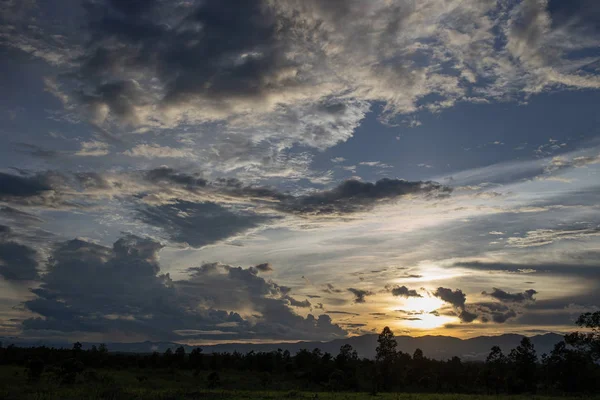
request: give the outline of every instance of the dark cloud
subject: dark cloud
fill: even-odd
[[[31,290],[36,297],[25,302],[25,308],[40,316],[24,320],[23,325],[26,334],[49,330],[68,335],[72,332],[93,332],[143,336],[155,340],[178,340],[182,331],[197,337],[218,339],[229,338],[267,338],[325,340],[345,336],[347,332],[333,323],[328,315],[302,317],[291,311],[289,289],[258,277],[254,270],[214,263],[190,269],[190,278],[176,281],[159,271],[158,251],[163,247],[155,241],[129,235],[116,242],[111,248],[80,240],[72,240],[58,245],[52,253],[47,273],[42,277],[40,287]],[[214,336],[209,332],[220,331],[222,335]],[[242,313],[249,313],[247,318]]]
[[[251,229],[271,219],[248,212],[237,213],[213,202],[204,202],[198,203],[180,200],[174,203],[157,206],[144,206],[138,209],[137,218],[146,223],[161,228],[167,234],[169,239],[175,242],[184,243],[197,248],[223,240]]]
[[[468,323],[473,322],[478,316],[477,314],[473,313],[470,312],[466,310],[462,310],[458,316],[461,321]]]
[[[199,175],[186,174],[168,167],[160,167],[155,169],[147,171],[144,175],[145,179],[156,184],[174,184],[183,186],[189,189],[193,189],[205,187],[208,182]]]
[[[288,301],[290,305],[294,307],[305,308],[309,308],[312,306],[310,302],[306,299],[304,301],[300,301],[290,296],[285,296],[284,299]]]
[[[513,310],[507,310],[509,311],[503,313],[499,312],[495,312],[491,314],[492,320],[497,323],[505,323],[508,319],[513,318],[517,316],[516,312]]]
[[[448,288],[440,287],[433,293],[434,296],[439,298],[444,301],[460,309],[464,309],[466,300],[466,295],[459,289],[453,290]]]
[[[421,181],[414,182],[397,179],[384,178],[374,183],[364,182],[356,180],[347,180],[333,189],[285,200],[280,205],[279,210],[296,214],[311,215],[349,214],[368,210],[374,207],[378,202],[389,201],[408,195],[424,195],[432,197],[441,197],[449,195],[451,189],[430,181],[425,182]]]
[[[0,226],[0,238],[5,238],[9,236],[11,234],[12,230],[9,226],[1,225]]]
[[[329,190],[316,191],[306,195],[295,196],[269,187],[244,185],[240,180],[234,178],[218,179],[210,182],[204,179],[198,174],[189,174],[166,167],[160,167],[144,173],[144,179],[152,183],[166,187],[175,186],[197,193],[201,192],[240,199],[251,199],[255,201],[262,201],[275,211],[305,216],[323,216],[349,214],[370,210],[379,203],[393,200],[410,195],[423,195],[433,198],[438,198],[448,196],[452,190],[435,182],[411,181],[384,178],[374,183],[348,180]],[[417,275],[407,275],[407,277],[420,277]]]
[[[52,150],[48,150],[36,145],[27,143],[15,143],[15,148],[16,146],[18,152],[36,157],[47,159],[58,158],[62,153]]]
[[[330,314],[348,315],[356,316],[358,316],[361,314],[356,313],[341,311],[337,311],[333,310],[335,311],[327,311],[329,315]]]
[[[36,250],[26,245],[11,241],[2,240],[6,236],[6,231],[3,232],[5,226],[0,226],[0,274],[6,281],[30,281],[39,279],[38,266],[38,255]]]
[[[329,294],[338,293],[342,293],[343,291],[343,290],[336,288],[332,284],[328,283],[329,284],[326,284],[324,289],[322,290],[326,293],[331,293]]]
[[[458,267],[476,270],[489,271],[500,271],[518,273],[525,273],[529,275],[545,274],[550,275],[575,276],[592,278],[598,280],[600,268],[600,264],[597,264],[594,254],[588,254],[582,253],[581,257],[574,257],[574,261],[578,261],[578,263],[561,263],[557,262],[537,263],[523,263],[481,262],[477,261],[463,262],[459,262],[452,265]]]
[[[0,172],[0,200],[3,200],[7,198],[25,198],[39,196],[52,189],[52,188],[46,176],[41,174],[30,176],[25,176],[13,175]]]
[[[481,322],[488,323],[490,320],[496,323],[504,323],[508,320],[517,317],[519,313],[523,311],[519,304],[512,303],[510,307],[504,303],[498,302],[482,302],[473,304],[480,315]]]
[[[355,297],[354,302],[357,303],[365,303],[366,301],[366,297],[374,294],[370,291],[353,288],[348,288],[347,290],[352,293]]]
[[[475,320],[478,316],[477,314],[467,310],[465,303],[466,303],[466,295],[459,289],[453,290],[448,288],[440,287],[433,293],[433,295],[450,304],[454,307],[456,312],[454,314],[458,316],[461,321],[464,322],[469,323]]]
[[[422,297],[417,291],[413,289],[409,289],[405,286],[397,286],[395,287],[390,287],[388,288],[391,292],[393,296],[398,296],[407,298],[410,297]]]
[[[9,206],[2,206],[0,209],[0,217],[2,218],[9,219],[14,222],[22,225],[26,225],[31,223],[35,223],[44,222],[41,218],[37,216]]]
[[[147,96],[129,76],[138,76],[147,71],[157,79],[157,85],[165,89],[160,95],[160,104],[165,108],[201,103],[212,109],[227,109],[241,102],[260,103],[293,87],[298,83],[293,63],[289,61],[282,38],[282,25],[276,23],[275,14],[258,1],[227,0],[218,2],[203,2],[194,6],[179,5],[166,10],[161,2],[152,1],[143,7],[125,7],[113,1],[87,6],[92,34],[83,65],[78,75],[89,88],[87,93],[81,95],[82,101],[98,113],[106,106],[112,115],[128,123],[139,123],[138,109],[148,102]],[[179,23],[167,24],[163,18],[166,12]]]
[[[107,189],[111,188],[111,184],[100,174],[95,172],[83,172],[74,174],[74,178],[80,187],[85,190],[98,190]]]
[[[502,302],[512,302],[521,303],[527,301],[531,301],[536,300],[532,297],[538,292],[533,289],[529,289],[521,293],[510,293],[498,288],[493,288],[493,291],[489,293],[484,291],[482,294],[490,296]]]
[[[262,263],[252,267],[255,268],[257,271],[262,272],[269,272],[273,271],[273,269],[269,263]]]

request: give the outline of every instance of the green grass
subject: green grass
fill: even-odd
[[[114,400],[136,399],[165,400],[225,399],[229,400],[244,399],[299,399],[342,400],[374,399],[381,400],[536,400],[557,400],[557,397],[531,396],[499,396],[439,394],[382,393],[375,397],[365,393],[339,393],[317,392],[294,387],[295,382],[279,382],[271,384],[268,390],[231,390],[236,387],[249,388],[261,388],[258,378],[251,375],[230,373],[222,374],[221,385],[229,390],[217,389],[210,390],[206,388],[206,376],[210,372],[206,371],[197,376],[187,371],[147,370],[95,370],[95,376],[87,376],[77,383],[70,385],[59,385],[51,372],[46,372],[40,381],[34,384],[29,383],[24,369],[20,367],[2,366],[0,370],[0,400],[95,400],[99,399]],[[600,396],[594,398],[584,397],[588,399],[600,400]],[[577,399],[562,397],[558,399]],[[277,385],[280,390],[274,390]]]

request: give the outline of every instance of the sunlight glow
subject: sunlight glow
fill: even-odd
[[[458,318],[451,316],[440,316],[430,313],[444,306],[444,302],[438,298],[434,297],[427,293],[421,297],[411,297],[407,299],[402,299],[400,306],[394,308],[394,312],[399,313],[397,325],[404,328],[422,329],[424,330],[438,328],[448,323],[457,322]]]

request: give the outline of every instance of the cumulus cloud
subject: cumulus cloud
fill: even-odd
[[[272,266],[268,263],[262,263],[252,267],[255,269],[259,272],[266,273],[264,272],[269,272],[273,271],[273,270]]]
[[[354,301],[356,303],[365,303],[366,301],[366,297],[369,296],[373,295],[373,292],[366,290],[359,289],[353,288],[348,288],[347,290],[353,294],[355,296]]]
[[[312,306],[310,302],[306,299],[302,301],[300,301],[290,296],[285,296],[284,299],[288,301],[290,305],[294,307],[305,308],[309,308]]]
[[[112,248],[77,239],[57,245],[49,260],[48,271],[42,278],[40,287],[31,291],[36,297],[25,302],[25,308],[38,315],[22,322],[25,333],[33,334],[41,330],[67,335],[76,332],[118,333],[122,335],[140,335],[155,340],[177,340],[181,332],[202,334],[202,338],[264,338],[325,340],[345,336],[347,332],[332,322],[328,315],[300,317],[290,309],[289,289],[258,277],[254,270],[214,263],[190,269],[190,278],[175,281],[160,272],[158,253],[162,246],[155,241],[129,235],[115,242]],[[218,335],[205,334],[218,331]]]
[[[447,288],[442,287],[438,287],[433,293],[434,296],[439,298],[445,302],[451,304],[456,311],[455,315],[456,314],[462,322],[470,323],[474,321],[479,316],[473,312],[468,310],[466,306],[466,296],[462,290],[458,289],[454,290]]]
[[[513,318],[517,316],[516,312],[514,310],[510,310],[504,313],[499,312],[495,312],[491,314],[492,318],[493,321],[497,323],[505,323],[508,319]]]
[[[482,294],[487,295],[496,299],[502,302],[511,302],[520,303],[535,300],[533,296],[539,292],[533,289],[529,289],[521,293],[510,293],[498,288],[493,288],[493,292],[482,292]]]
[[[485,323],[491,321],[495,323],[501,324],[506,322],[510,319],[515,318],[518,316],[517,310],[514,309],[515,303],[510,307],[503,303],[497,302],[483,302],[479,303],[475,303],[474,306],[480,314],[480,320]]]
[[[440,287],[433,292],[434,296],[439,298],[445,302],[449,303],[455,307],[463,309],[465,305],[466,299],[466,295],[459,289],[453,290],[448,288]]]
[[[387,289],[391,292],[393,296],[398,296],[407,298],[410,297],[424,297],[415,290],[413,289],[409,289],[405,286],[396,286],[394,287],[389,287],[385,289]]]

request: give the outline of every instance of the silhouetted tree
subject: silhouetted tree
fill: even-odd
[[[600,311],[598,311],[593,313],[589,312],[580,315],[576,322],[577,326],[588,329],[588,332],[574,332],[565,336],[566,343],[580,349],[581,351],[588,352],[595,361],[600,361]]]
[[[543,356],[542,363],[546,387],[555,390],[562,392],[573,393],[594,392],[599,386],[597,383],[597,373],[598,367],[594,362],[590,354],[575,348],[568,348],[566,342],[562,341],[555,345],[549,356]]]
[[[176,364],[181,367],[184,367],[185,363],[185,349],[183,346],[179,346],[175,351],[174,357],[175,361]]]
[[[493,346],[486,360],[485,371],[485,381],[488,392],[492,392],[498,394],[506,390],[506,377],[508,361],[507,357],[503,353],[499,346]]]
[[[72,352],[73,350],[73,356],[77,358],[81,352],[82,350],[82,344],[79,342],[75,342],[73,345]]]
[[[381,382],[383,389],[388,390],[391,386],[392,375],[394,363],[396,356],[396,351],[397,343],[394,337],[394,335],[390,328],[386,326],[379,335],[378,340],[378,345],[376,349],[376,360],[377,366],[376,370],[377,380]],[[377,391],[377,383],[376,381],[375,392]]]
[[[189,357],[189,360],[191,368],[198,370],[200,370],[204,368],[203,363],[203,359],[202,348],[197,347],[192,350]]]
[[[510,351],[509,358],[511,365],[511,370],[513,374],[511,381],[512,383],[512,390],[519,392],[525,391],[535,393],[537,382],[536,370],[537,366],[537,356],[533,345],[531,341],[528,337],[524,337],[521,341],[518,347]]]
[[[600,391],[600,363],[597,363],[598,314],[588,313],[582,315],[578,321],[583,333],[574,333],[566,337],[573,345],[560,343],[539,362],[530,339],[526,338],[506,357],[499,347],[493,347],[485,363],[474,361],[462,361],[458,356],[445,361],[428,358],[426,353],[418,349],[411,355],[398,351],[393,332],[387,327],[379,334],[375,360],[359,358],[357,353],[349,344],[342,346],[335,357],[321,350],[303,349],[293,356],[287,351],[217,353],[203,355],[202,349],[195,347],[187,357],[183,347],[174,351],[169,348],[162,354],[109,353],[104,345],[85,350],[78,342],[70,349],[40,347],[22,348],[12,345],[0,349],[0,364],[24,367],[32,387],[47,370],[48,376],[57,375],[61,384],[74,384],[86,382],[105,383],[103,369],[146,369],[145,373],[136,375],[140,384],[152,379],[152,369],[164,369],[173,374],[173,379],[177,380],[188,374],[177,373],[176,369],[193,369],[196,377],[201,368],[214,368],[206,381],[210,387],[217,387],[221,378],[231,373],[248,375],[248,379],[227,380],[248,390],[257,387],[279,389],[290,387],[312,390],[402,391],[425,392],[478,393],[486,390],[491,393],[537,391],[547,394],[575,393],[582,396]]]

